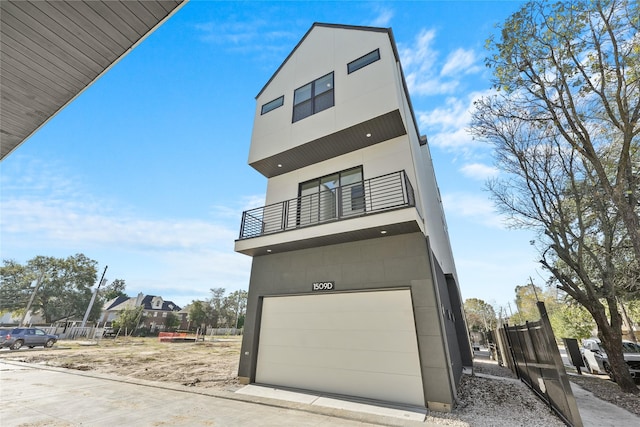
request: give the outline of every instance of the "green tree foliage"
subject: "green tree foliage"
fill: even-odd
[[[640,45],[638,40],[640,3],[632,0],[615,0],[556,2],[529,1],[502,25],[501,41],[489,40],[488,47],[493,53],[486,64],[494,69],[495,87],[502,90],[504,94],[493,99],[492,103],[480,102],[481,109],[500,118],[511,118],[520,123],[534,124],[557,135],[590,164],[599,180],[602,193],[618,211],[628,233],[636,261],[640,260],[640,222],[637,212],[639,193],[637,165],[631,156],[638,150],[637,136],[640,132]],[[610,173],[602,162],[600,152],[601,146],[608,146],[613,141],[619,142],[613,155],[616,166],[614,173]]]
[[[226,291],[224,288],[211,288],[211,298],[206,301],[196,300],[192,301],[188,307],[189,319],[192,324],[197,327],[201,325],[210,326],[217,328],[239,328],[243,327],[248,295],[246,291],[240,290],[233,292],[229,295],[225,295]]]
[[[12,309],[24,304],[21,308],[26,308],[25,296],[32,293],[31,281],[35,280],[38,286],[31,308],[32,312],[37,312],[43,315],[46,323],[52,323],[62,319],[74,317],[82,317],[88,305],[92,295],[92,288],[96,281],[97,272],[96,268],[97,262],[81,254],[64,258],[38,256],[30,260],[23,266],[11,261],[5,261],[2,270],[2,283],[3,293],[8,289],[22,289],[17,298],[12,300]],[[100,314],[100,304],[91,311],[90,319],[95,320]]]
[[[539,311],[537,305],[537,301],[546,301],[542,289],[534,285],[515,286],[515,297],[516,311],[510,320],[510,323],[517,324],[523,324],[527,321],[534,321],[540,319]],[[546,310],[549,310],[548,305]]]
[[[59,320],[83,315],[91,298],[92,292],[91,288],[96,283],[97,269],[97,262],[88,258],[82,254],[77,255],[62,259],[50,257],[39,256],[29,261],[28,266],[35,271],[43,274],[43,278],[33,303],[32,310],[41,312],[44,316],[47,323],[51,323]]]
[[[225,308],[225,296],[226,289],[222,288],[210,288],[211,296],[209,300],[209,305],[211,306],[213,313],[212,319],[214,327],[221,327],[226,325],[227,321],[227,314]]]
[[[242,323],[244,323],[244,314],[246,311],[246,307],[248,295],[247,291],[239,290],[228,295],[225,299],[224,304],[225,310],[227,314],[228,324],[229,327],[233,327],[240,328],[240,320],[242,316]]]
[[[129,297],[125,292],[125,280],[119,279],[115,279],[108,285],[100,290],[100,294],[105,301],[109,301],[121,296],[124,297]]]
[[[553,304],[550,311],[548,306],[549,319],[556,339],[569,338],[575,338],[579,340],[592,336],[592,331],[596,326],[592,316],[585,308],[570,299]]]
[[[493,306],[480,299],[474,298],[464,300],[464,309],[469,330],[473,332],[484,332],[492,330],[496,328],[497,324],[496,314]]]
[[[176,314],[172,312],[168,312],[167,315],[164,320],[164,325],[167,331],[175,331],[180,325],[180,319]]]
[[[195,327],[200,327],[204,325],[206,327],[213,326],[213,322],[214,316],[213,310],[211,306],[208,302],[199,300],[194,300],[189,304],[188,309],[188,318],[190,323]]]
[[[13,312],[25,309],[32,291],[31,286],[35,279],[35,275],[33,271],[22,265],[12,260],[4,260],[3,264],[0,268],[0,313],[9,312]]]
[[[622,357],[621,332],[622,319],[618,309],[618,296],[633,299],[640,291],[640,284],[634,279],[640,267],[640,221],[638,215],[640,149],[637,136],[640,131],[640,50],[638,40],[640,9],[639,2],[623,1],[579,1],[568,3],[529,2],[503,24],[500,41],[490,40],[487,45],[493,54],[486,63],[493,68],[498,94],[477,102],[472,128],[473,134],[494,144],[498,168],[507,174],[489,183],[489,189],[499,209],[509,216],[512,226],[533,228],[539,232],[537,245],[541,252],[541,263],[553,276],[554,283],[573,300],[588,310],[598,327],[598,332],[620,387],[625,391],[638,393]]]
[[[517,311],[509,321],[514,324],[523,324],[527,321],[536,321],[541,317],[537,305],[538,301],[544,302],[556,340],[563,338],[575,338],[580,339],[592,336],[596,326],[592,316],[586,309],[555,287],[549,287],[545,290],[537,286],[531,284],[522,286],[516,286],[515,290]]]
[[[132,334],[138,326],[142,315],[143,310],[144,306],[139,306],[135,307],[127,307],[122,309],[115,320],[113,322],[112,326],[115,330],[119,330],[125,334]]]

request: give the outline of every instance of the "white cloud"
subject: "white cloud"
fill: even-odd
[[[418,119],[420,124],[430,128],[436,127],[445,130],[456,130],[467,125],[470,120],[470,111],[473,101],[470,103],[454,97],[448,97],[443,107],[438,107],[426,112],[418,112]]]
[[[471,163],[463,166],[460,170],[464,175],[473,179],[479,180],[483,181],[489,178],[496,176],[499,172],[497,168],[483,164],[479,163]]]
[[[449,54],[445,63],[440,73],[440,76],[454,76],[464,74],[469,74],[477,72],[483,69],[477,64],[478,60],[474,51],[460,48]]]
[[[224,19],[196,24],[194,28],[198,33],[201,41],[223,46],[225,50],[242,54],[250,54],[258,61],[264,61],[266,57],[271,63],[286,54],[287,46],[299,37],[298,33],[287,27],[283,30],[273,30],[273,23],[261,18],[256,18],[252,20],[241,21],[236,17],[225,15]]]
[[[458,84],[455,82],[443,82],[437,75],[435,71],[435,67],[439,52],[432,47],[436,36],[436,31],[432,29],[422,29],[415,39],[412,45],[408,46],[399,45],[399,53],[405,76],[410,93],[418,95],[432,95],[452,92]]]
[[[426,129],[429,139],[430,145],[456,151],[465,152],[484,144],[473,139],[467,128],[470,124],[474,108],[474,102],[481,97],[489,95],[492,91],[485,91],[481,92],[473,92],[462,98],[450,97],[446,100],[444,106],[427,111],[421,111],[416,113],[419,124]]]
[[[418,71],[427,71],[433,68],[433,64],[439,53],[431,48],[436,36],[435,30],[422,29],[416,37],[413,45],[399,48],[399,53],[401,62],[406,69],[415,69]]]
[[[468,219],[474,223],[494,228],[505,228],[504,223],[504,219],[495,209],[492,202],[488,198],[474,193],[456,192],[443,194],[443,204],[447,218],[460,217]]]
[[[435,47],[436,31],[432,29],[422,29],[415,39],[413,43],[408,46],[399,45],[399,52],[409,90],[413,96],[420,95],[430,96],[455,93],[461,85],[462,76],[480,71],[482,67],[478,64],[478,57],[474,51],[469,49],[459,48],[449,54],[443,64],[439,59],[440,53]],[[440,72],[436,71],[441,67]]]
[[[93,206],[79,202],[55,200],[34,200],[16,198],[3,200],[3,212],[1,221],[4,237],[12,234],[37,236],[40,241],[63,241],[65,245],[73,245],[81,242],[85,245],[94,247],[105,246],[127,247],[133,249],[162,250],[169,248],[191,248],[234,239],[236,232],[223,226],[199,220],[175,220],[169,219],[155,220],[124,215],[104,214]]]
[[[370,26],[379,27],[388,27],[390,22],[394,15],[394,11],[377,3],[375,3],[373,8],[373,12],[377,15],[369,24]]]
[[[217,218],[223,218],[237,221],[242,217],[242,212],[264,206],[266,197],[264,193],[257,195],[239,196],[239,203],[237,206],[219,205],[213,206],[211,210],[213,216]]]

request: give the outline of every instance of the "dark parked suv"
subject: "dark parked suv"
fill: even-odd
[[[56,335],[46,334],[43,330],[35,328],[15,328],[11,329],[0,329],[0,348],[7,347],[13,350],[17,350],[24,346],[31,348],[38,346],[42,346],[46,348],[51,348],[58,338]]]

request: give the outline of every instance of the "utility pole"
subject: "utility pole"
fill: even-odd
[[[95,291],[94,291],[87,309],[84,316],[81,326],[82,327],[84,328],[86,324],[89,315],[100,287],[105,281],[104,277],[106,273],[108,266],[107,267],[106,265],[99,283],[98,281],[97,289],[96,287]]]
[[[540,301],[537,294],[536,288],[531,277],[529,277],[530,281],[530,284],[533,290],[537,302],[541,302]]]
[[[35,296],[43,280],[44,276],[44,271],[42,271],[38,279],[31,295],[27,306],[21,320],[19,324],[19,328],[20,327],[24,326],[24,322],[28,313],[29,313],[32,304],[35,298]]]

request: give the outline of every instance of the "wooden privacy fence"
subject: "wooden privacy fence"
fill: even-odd
[[[499,347],[508,367],[544,401],[545,401],[568,426],[583,427],[582,421],[570,385],[543,302],[537,303],[541,319],[535,322],[527,322],[523,325],[508,326],[508,324],[498,330]]]

